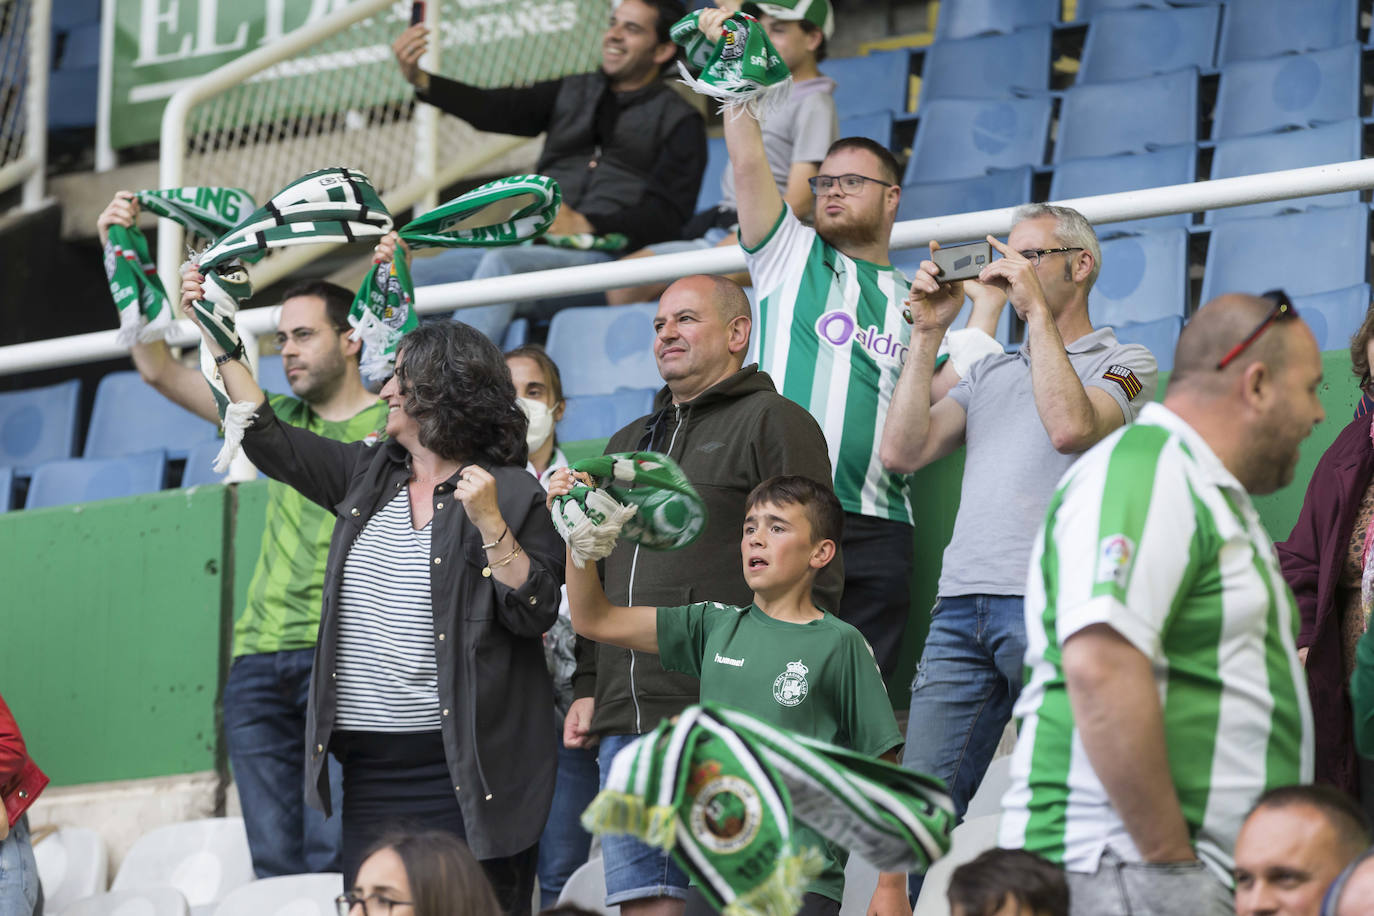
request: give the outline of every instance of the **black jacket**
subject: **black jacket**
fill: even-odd
[[[759,482],[778,475],[802,475],[831,486],[831,467],[824,434],[808,411],[777,393],[770,377],[751,364],[684,404],[674,406],[666,386],[655,398],[656,412],[625,427],[609,439],[607,453],[648,449],[668,454],[679,464],[707,506],[706,528],[693,544],[676,551],[654,551],[623,543],[604,561],[603,578],[608,598],[616,605],[678,606],[707,599],[741,606],[750,604],[753,593],[744,580],[740,546],[746,496]],[[595,696],[592,731],[599,735],[644,733],[698,700],[698,679],[663,669],[658,656],[579,639],[574,691],[577,698]],[[831,612],[838,608],[843,584],[842,558],[838,554],[816,580],[814,600]]]
[[[529,578],[516,590],[480,573],[487,563],[480,533],[451,496],[454,477],[434,487],[431,583],[442,734],[447,762],[472,852],[479,859],[504,857],[536,844],[549,811],[555,772],[552,689],[539,638],[557,617],[565,547],[552,525],[540,483],[522,467],[487,467],[497,481],[499,510],[531,561]],[[321,621],[307,708],[307,800],[327,813],[331,812],[326,761],[336,711],[335,668],[339,626],[337,605],[345,561],[353,543],[372,515],[383,507],[409,479],[406,450],[395,441],[340,443],[279,422],[268,404],[262,404],[244,439],[245,452],[265,474],[288,484],[336,515],[324,582]]]

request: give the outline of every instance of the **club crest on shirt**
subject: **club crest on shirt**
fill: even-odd
[[[1099,583],[1111,582],[1120,587],[1125,587],[1135,550],[1135,545],[1125,535],[1117,534],[1103,538],[1099,545],[1095,581]]]
[[[793,662],[788,662],[785,669],[775,680],[773,686],[773,696],[778,703],[785,707],[794,707],[800,704],[806,697],[810,689],[805,677],[809,670],[800,659]]]

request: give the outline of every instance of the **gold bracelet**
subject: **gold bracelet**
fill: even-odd
[[[515,559],[522,551],[521,547],[517,542],[511,552],[501,559],[495,562],[491,562],[483,569],[482,573],[484,577],[490,577],[493,570],[507,565]]]

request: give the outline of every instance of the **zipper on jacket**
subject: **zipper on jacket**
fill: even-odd
[[[638,702],[634,676],[636,655],[634,650],[630,650],[630,659],[629,674],[631,698],[635,713],[635,734],[642,734],[641,708]],[[636,544],[634,549],[627,592],[627,602],[629,606],[634,606],[633,591],[640,545]],[[675,425],[665,453],[671,456],[678,432],[681,428],[683,419],[683,412],[680,405],[674,405],[675,415]]]

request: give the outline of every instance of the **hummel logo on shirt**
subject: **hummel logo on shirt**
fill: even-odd
[[[726,657],[716,653],[714,656],[714,660],[717,664],[721,664],[736,667],[743,667],[744,663],[744,659],[738,659]]]

